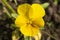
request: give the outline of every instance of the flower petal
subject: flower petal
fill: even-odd
[[[35,40],[41,40],[42,35],[40,31],[39,31],[38,35],[34,36]]]
[[[30,25],[31,24],[27,25],[28,24],[24,25],[20,28],[20,30],[22,33],[23,34],[26,36],[34,36],[38,34],[39,29],[36,27],[36,28]]]
[[[40,27],[44,27],[44,23],[45,25],[43,18],[37,18],[33,20],[33,23]]]
[[[28,20],[25,16],[21,15],[20,15],[16,18],[15,22],[16,26],[20,27],[21,26],[27,23],[28,21]]]
[[[30,5],[26,3],[26,4],[19,5],[17,9],[18,14],[24,14],[28,13],[29,9],[31,6],[32,5]]]
[[[45,11],[41,5],[39,4],[32,4],[32,5],[29,11],[29,17],[33,19],[34,18],[43,17],[45,15]]]

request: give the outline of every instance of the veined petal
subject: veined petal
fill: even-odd
[[[40,27],[44,27],[44,23],[45,25],[43,18],[37,18],[33,20],[33,23]]]
[[[26,3],[26,4],[19,5],[17,9],[18,14],[22,14],[26,15],[28,13],[29,9],[31,6],[32,5],[30,5]]]
[[[30,25],[25,24],[27,25],[24,25],[21,27],[20,28],[21,33],[25,35],[26,36],[33,36],[37,35],[39,30],[38,27],[34,27],[29,24]]]
[[[29,11],[29,17],[33,19],[35,18],[42,17],[45,15],[45,11],[41,5],[39,4],[32,4],[32,5]]]
[[[28,21],[28,20],[25,16],[21,15],[20,15],[16,18],[15,22],[16,26],[20,27],[21,26],[27,23]]]

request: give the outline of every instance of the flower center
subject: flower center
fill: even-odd
[[[33,21],[29,20],[27,24],[33,26],[31,27],[36,27],[38,26],[34,24]]]
[[[30,19],[27,24],[32,24],[32,21]]]
[[[32,24],[32,21],[29,21],[29,24]]]

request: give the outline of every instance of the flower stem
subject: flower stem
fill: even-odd
[[[15,4],[18,5],[17,0],[14,0]]]
[[[11,17],[16,18],[17,15],[14,9],[8,4],[7,0],[2,0],[2,2],[12,13],[11,14]],[[9,15],[10,16],[9,14],[6,15]],[[13,16],[12,17],[12,15],[13,15]]]
[[[32,38],[30,37],[25,36],[25,38],[23,39],[28,40],[32,40]]]
[[[5,7],[7,7],[14,13],[16,13],[14,9],[8,4],[7,0],[2,0],[3,4],[7,6]]]
[[[5,13],[7,14],[10,19],[11,17],[11,16],[7,9],[5,7],[3,8]]]

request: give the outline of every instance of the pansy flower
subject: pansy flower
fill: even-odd
[[[39,4],[32,4],[32,5],[25,3],[27,4],[22,4],[17,7],[17,11],[19,15],[17,17],[15,21],[16,26],[20,28],[21,33],[25,35],[26,36],[34,36],[38,34],[39,30],[39,28],[44,27],[44,22],[43,18],[45,14],[45,11],[43,7]]]

